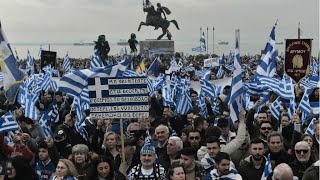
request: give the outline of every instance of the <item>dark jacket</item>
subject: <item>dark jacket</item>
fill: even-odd
[[[319,180],[319,169],[320,161],[317,161],[317,162],[313,164],[313,165],[306,169],[303,175],[302,180]]]
[[[241,161],[238,170],[239,174],[242,176],[243,180],[260,180],[264,171],[265,164],[266,160],[267,159],[263,158],[263,161],[260,168],[258,169],[255,168],[252,161],[252,156],[249,156]]]
[[[294,162],[289,163],[289,165],[291,168],[293,172],[294,176],[296,176],[300,179],[302,179],[302,177],[307,168],[311,166],[313,162],[312,163],[311,157],[308,162],[304,163],[302,163],[297,160],[293,161]]]

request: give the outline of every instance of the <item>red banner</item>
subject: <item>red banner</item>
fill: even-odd
[[[287,39],[286,41],[285,58],[284,69],[285,73],[289,76],[297,83],[303,78],[309,74],[311,59],[312,39]]]

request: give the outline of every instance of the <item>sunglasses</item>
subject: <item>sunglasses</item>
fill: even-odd
[[[201,138],[197,136],[195,137],[190,137],[189,136],[190,140],[195,140],[193,139],[198,140]]]
[[[263,127],[261,127],[261,130],[269,130],[269,131],[273,129],[271,128],[267,127],[269,128]]]
[[[309,152],[309,150],[305,149],[303,150],[295,150],[295,151],[297,154],[301,154],[303,151],[303,154],[305,154]]]

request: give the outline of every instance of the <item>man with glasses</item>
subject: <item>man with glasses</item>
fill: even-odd
[[[303,141],[302,141],[295,143],[295,152],[296,160],[292,161],[294,162],[289,163],[289,165],[292,169],[293,170],[293,174],[299,178],[300,179],[302,179],[302,177],[306,169],[311,166],[314,162],[311,157],[311,151],[310,147],[307,142]]]
[[[197,152],[201,145],[200,143],[201,139],[201,135],[200,131],[196,129],[192,129],[189,133],[188,138],[188,142],[191,148],[192,148],[195,153],[194,154],[196,159]]]
[[[263,121],[260,126],[260,137],[266,144],[267,140],[267,136],[273,131],[271,123],[268,121]]]

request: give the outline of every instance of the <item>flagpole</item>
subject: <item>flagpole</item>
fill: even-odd
[[[126,170],[126,163],[125,154],[124,139],[123,124],[123,119],[120,119],[120,126],[121,138],[121,142],[122,156],[122,160],[124,165],[123,168],[124,168],[123,170],[123,174],[126,178],[127,177]]]
[[[199,45],[200,49],[200,54],[202,54],[201,43],[201,35],[202,27],[200,27],[200,43],[199,41],[200,47]]]
[[[214,54],[214,32],[215,28],[213,26],[213,50],[212,54]]]
[[[208,47],[209,49],[208,42],[208,32],[209,28],[207,26],[207,45],[206,50],[208,55]]]

